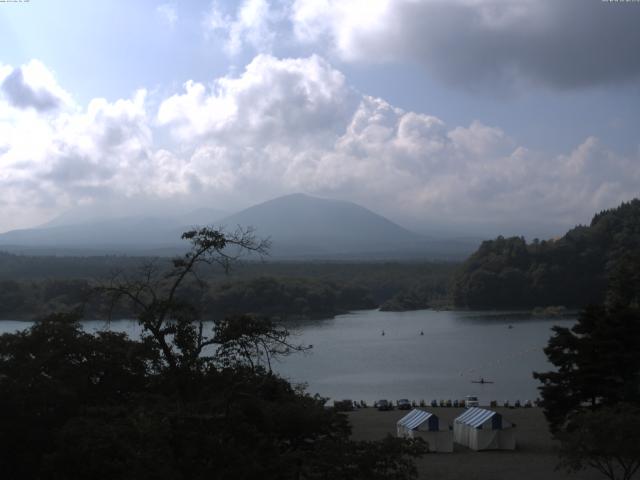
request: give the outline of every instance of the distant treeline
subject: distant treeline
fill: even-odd
[[[448,308],[452,306],[449,293],[449,288],[451,281],[451,276],[427,276],[408,288],[403,289],[381,304],[380,309],[384,311],[407,311],[431,308]]]
[[[346,263],[298,262],[266,263],[253,262],[238,264],[227,277],[218,270],[203,271],[198,274],[208,284],[203,288],[194,282],[188,285],[179,293],[200,309],[203,317],[214,318],[230,314],[252,313],[287,319],[330,317],[350,310],[375,308],[399,295],[421,293],[431,298],[442,297],[457,265],[449,263],[426,262],[406,263]],[[35,257],[0,254],[0,319],[28,319],[42,317],[51,312],[81,310],[85,318],[106,318],[109,314],[109,300],[96,292],[96,287],[107,282],[115,272],[124,272],[134,278],[138,267],[145,263],[154,262],[161,268],[169,263],[167,258],[105,257]],[[111,312],[114,318],[133,316],[133,311],[121,308]]]
[[[607,292],[607,284],[621,269],[634,270],[637,279],[640,254],[640,200],[635,199],[616,208],[595,215],[589,226],[577,226],[557,240],[527,242],[521,237],[503,238],[483,242],[479,249],[463,264],[456,276],[451,291],[452,300],[456,307],[481,308],[525,308],[559,305],[578,308],[590,304],[602,303]]]
[[[191,285],[182,294],[202,308],[202,316],[211,318],[232,313],[256,313],[285,319],[329,317],[350,310],[379,307],[384,310],[396,311],[448,307],[486,309],[524,309],[553,306],[576,308],[603,302],[612,277],[638,279],[640,275],[640,199],[595,215],[590,225],[575,227],[560,239],[525,241],[524,237],[499,238],[483,242],[477,251],[463,264],[436,262],[249,262],[236,265],[229,276],[216,269],[197,272],[208,284],[204,289]],[[95,287],[118,271],[133,275],[141,264],[153,262],[160,268],[170,265],[165,257],[148,258],[119,256],[89,257],[34,257],[0,253],[0,318],[34,318],[51,312],[83,307],[85,318],[101,318],[108,309],[108,303],[95,294]],[[620,289],[634,289],[640,284],[639,280]],[[120,311],[114,315],[127,316],[132,312]],[[616,275],[624,269],[625,275]]]

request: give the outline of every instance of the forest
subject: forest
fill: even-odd
[[[204,290],[190,281],[179,292],[201,308],[203,315],[211,319],[234,313],[252,313],[271,316],[283,320],[326,318],[352,310],[376,308],[382,304],[386,309],[400,298],[413,297],[445,299],[449,283],[458,264],[445,262],[272,262],[267,260],[263,262],[247,261],[239,263],[227,274],[219,270],[203,270],[199,276],[208,283]],[[93,257],[38,257],[0,253],[0,319],[33,319],[58,311],[80,311],[85,318],[104,318],[110,314],[121,318],[132,316],[123,306],[111,312],[107,299],[101,297],[96,289],[117,273],[133,274],[144,266],[153,265],[160,269],[170,267],[169,259],[160,257],[152,258],[117,256]],[[400,304],[397,309],[407,309]]]
[[[554,306],[564,306],[570,308],[580,308],[590,304],[603,303],[606,295],[607,280],[616,272],[622,269],[629,269],[630,284],[638,284],[638,270],[631,267],[640,265],[640,200],[636,199],[612,209],[595,214],[589,226],[576,226],[559,239],[543,240],[534,239],[530,244],[523,237],[499,238],[483,242],[478,250],[467,259],[456,274],[450,293],[453,304],[458,307],[482,309],[487,308],[528,308]]]
[[[187,281],[179,293],[200,308],[203,315],[211,319],[239,313],[266,315],[282,320],[326,318],[352,310],[375,308],[391,311],[413,310],[426,308],[529,309],[561,306],[572,309],[604,301],[607,282],[611,275],[622,268],[630,268],[631,283],[638,282],[638,270],[630,267],[640,263],[640,199],[595,214],[589,226],[576,226],[560,238],[527,242],[523,237],[498,237],[484,242],[463,264],[431,261],[399,262],[295,262],[247,261],[238,263],[229,274],[221,270],[202,270],[199,277],[208,284],[205,289]],[[111,314],[121,318],[132,316],[123,306],[113,311],[95,289],[116,274],[133,274],[148,265],[160,270],[171,268],[167,257],[104,256],[100,257],[39,257],[0,253],[0,319],[33,319],[58,311],[80,311],[85,318],[103,318]]]

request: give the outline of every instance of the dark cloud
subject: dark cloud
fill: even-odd
[[[349,9],[334,8],[320,16],[292,17],[294,27],[303,32],[301,39],[309,41],[322,41],[328,34],[336,51],[344,59],[372,62],[385,61],[411,61],[421,63],[435,76],[449,83],[471,87],[509,87],[519,83],[540,84],[559,89],[568,89],[608,84],[620,84],[640,80],[640,2],[610,2],[599,0],[481,0],[477,1],[433,0],[412,1],[399,0],[390,3],[387,9],[366,17],[345,14]],[[313,0],[296,0],[297,5],[307,4]]]
[[[54,109],[60,106],[61,100],[55,95],[49,91],[43,88],[34,88],[26,82],[21,68],[14,68],[12,72],[5,78],[0,87],[11,105],[20,108],[33,108],[40,112]]]
[[[403,13],[403,20],[413,23],[412,28],[423,33],[421,42],[416,37],[415,50],[429,68],[447,80],[463,84],[509,80],[521,78],[563,89],[637,80],[640,76],[640,4],[609,3],[598,0],[546,0],[511,14],[512,18],[499,18],[509,7],[502,1],[485,2],[484,10],[472,5],[465,6],[448,4],[423,5],[424,12],[413,12],[422,5],[410,4]],[[426,26],[416,19],[426,19]]]

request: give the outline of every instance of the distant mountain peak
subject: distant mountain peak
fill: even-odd
[[[364,207],[351,202],[317,197],[302,193],[295,193],[278,197],[250,207],[226,218],[221,222],[228,226],[237,225],[250,226],[254,227],[258,236],[269,236],[272,240],[275,254],[287,256],[295,251],[297,256],[306,253],[322,255],[342,254],[397,250],[424,238],[400,226],[386,218]]]
[[[80,250],[90,248],[94,251],[150,253],[162,249],[173,252],[184,247],[179,235],[193,226],[217,224],[232,230],[237,226],[254,228],[257,236],[261,238],[269,237],[272,242],[271,257],[276,258],[303,259],[340,259],[423,258],[432,254],[441,257],[451,251],[455,255],[460,248],[437,244],[356,203],[313,196],[305,193],[293,193],[271,199],[224,218],[216,210],[205,207],[180,215],[146,216],[104,219],[92,219],[79,223],[8,232],[0,235],[0,247],[14,251],[59,248]]]

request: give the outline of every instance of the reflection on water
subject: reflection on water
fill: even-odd
[[[420,311],[399,313],[370,310],[355,312],[332,319],[299,323],[293,329],[295,342],[314,345],[311,353],[289,357],[273,365],[282,375],[297,383],[307,382],[309,393],[317,393],[327,397],[372,401],[379,398],[421,400],[460,398],[472,394],[478,395],[483,403],[492,400],[524,400],[537,398],[537,383],[532,379],[531,371],[544,371],[550,368],[542,349],[547,343],[553,325],[571,325],[576,317],[543,318],[520,312]],[[136,322],[124,320],[111,322],[112,330],[124,331],[135,337],[141,333]],[[13,331],[28,326],[23,322],[0,321],[0,332]],[[88,321],[83,324],[88,332],[107,327],[104,321]],[[495,382],[491,384],[471,383],[480,378]]]

